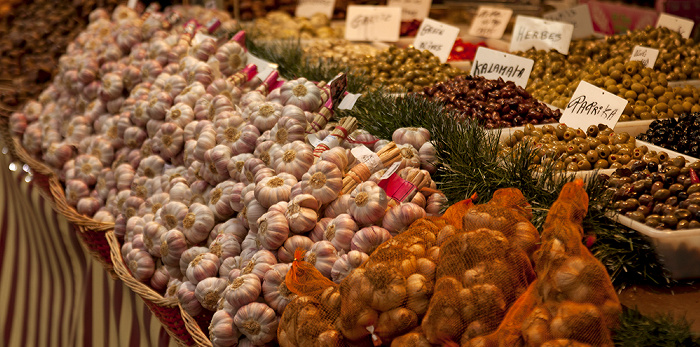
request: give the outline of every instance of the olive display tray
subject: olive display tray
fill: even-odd
[[[689,162],[694,162],[700,159],[689,156],[689,155],[667,149],[641,140],[636,140],[635,147],[639,147],[643,145],[647,147],[649,150],[658,151],[656,152],[662,151],[666,152],[669,156],[671,158],[682,156]]]
[[[613,220],[634,230],[648,237],[653,245],[660,260],[668,271],[671,278],[676,279],[700,278],[700,229],[664,230],[658,230],[619,214],[611,214],[609,217]]]
[[[644,132],[648,129],[650,125],[653,120],[635,120],[637,121],[618,122],[613,129],[616,132],[627,132],[631,137],[635,137],[640,134]],[[516,127],[505,128],[495,129],[491,129],[488,131],[494,131],[501,130],[499,141],[503,141],[507,138],[514,132],[518,130],[524,131],[524,126],[520,126]],[[539,128],[545,125],[551,125],[556,126],[560,123],[550,123],[546,124],[538,124],[534,126]],[[558,109],[553,106],[546,105],[553,109]]]

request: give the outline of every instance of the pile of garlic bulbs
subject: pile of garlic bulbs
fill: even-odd
[[[274,76],[241,86],[232,79],[246,67],[247,53],[236,41],[220,41],[187,31],[189,26],[174,25],[168,30],[157,12],[142,20],[130,9],[119,6],[110,18],[97,15],[60,60],[59,74],[41,96],[12,117],[12,132],[21,137],[24,148],[54,169],[65,184],[66,199],[77,211],[98,221],[115,222],[115,234],[122,243],[121,254],[133,277],[168,297],[176,297],[187,312],[194,316],[207,311],[215,311],[209,332],[213,345],[264,344],[275,338],[277,322],[292,295],[283,283],[296,249],[306,249],[306,259],[329,278],[339,282],[379,245],[422,216],[439,214],[446,201],[429,176],[435,169],[430,134],[422,128],[403,128],[396,131],[392,142],[377,139],[363,130],[350,131],[347,138],[332,139],[339,123],[329,123],[314,132],[317,120],[328,116],[328,87],[302,78],[278,82]],[[388,167],[374,167],[368,180],[361,182],[348,194],[341,194],[345,173],[360,163],[350,150],[366,145],[376,153],[386,146],[397,146],[395,174],[419,188],[398,202],[379,186]],[[332,147],[321,153],[306,138],[311,131],[317,140]]]

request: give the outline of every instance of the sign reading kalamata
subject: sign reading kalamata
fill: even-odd
[[[533,60],[515,55],[509,54],[483,47],[479,47],[476,53],[470,74],[476,76],[482,76],[489,79],[494,79],[501,78],[506,81],[512,81],[517,85],[525,88],[534,64]]]

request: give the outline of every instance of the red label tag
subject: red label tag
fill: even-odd
[[[387,179],[381,180],[378,185],[385,190],[386,194],[397,201],[402,202],[414,192],[416,188],[413,184],[405,180],[395,173]]]

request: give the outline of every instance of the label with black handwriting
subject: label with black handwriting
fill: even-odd
[[[309,18],[313,15],[317,13],[321,13],[325,15],[329,18],[333,17],[332,16],[335,5],[335,0],[299,0],[296,7],[295,12],[295,17],[305,17]]]
[[[459,28],[434,20],[428,18],[424,19],[419,28],[413,46],[420,50],[428,50],[440,59],[441,62],[445,63],[459,33]]]
[[[474,76],[482,76],[488,79],[494,79],[501,78],[506,81],[512,81],[517,85],[525,88],[534,64],[534,60],[502,52],[484,47],[479,47],[476,52],[470,74]]]
[[[683,38],[689,38],[694,26],[694,21],[686,18],[675,16],[665,13],[661,13],[658,18],[656,25],[656,27],[665,27],[673,31],[679,32]]]
[[[563,112],[560,121],[570,127],[579,128],[583,130],[587,129],[591,125],[604,124],[611,128],[614,128],[628,102],[627,100],[584,81],[581,81]]]
[[[659,50],[652,48],[640,46],[635,46],[630,57],[629,61],[640,61],[644,67],[653,68],[656,60],[659,54]]]
[[[568,23],[574,25],[574,29],[572,37],[574,39],[578,39],[588,37],[594,34],[594,30],[589,8],[588,4],[582,4],[571,8],[550,12],[543,15],[543,19]]]
[[[549,21],[533,17],[518,15],[515,22],[510,47],[510,52],[520,51],[524,51],[531,48],[546,50],[554,49],[563,54],[568,54],[569,47],[573,32],[573,25],[568,23],[553,21]]]
[[[432,0],[390,0],[387,2],[387,6],[396,7],[400,7],[402,10],[402,15],[401,17],[402,21],[422,20],[428,17],[429,12],[432,4]]]
[[[503,35],[513,13],[513,10],[508,8],[500,8],[496,7],[480,6],[477,10],[469,30],[469,35],[487,38],[500,39]]]
[[[399,40],[401,17],[401,8],[397,7],[358,5],[351,5],[347,7],[346,22],[345,39],[353,41],[380,41],[395,42]]]

